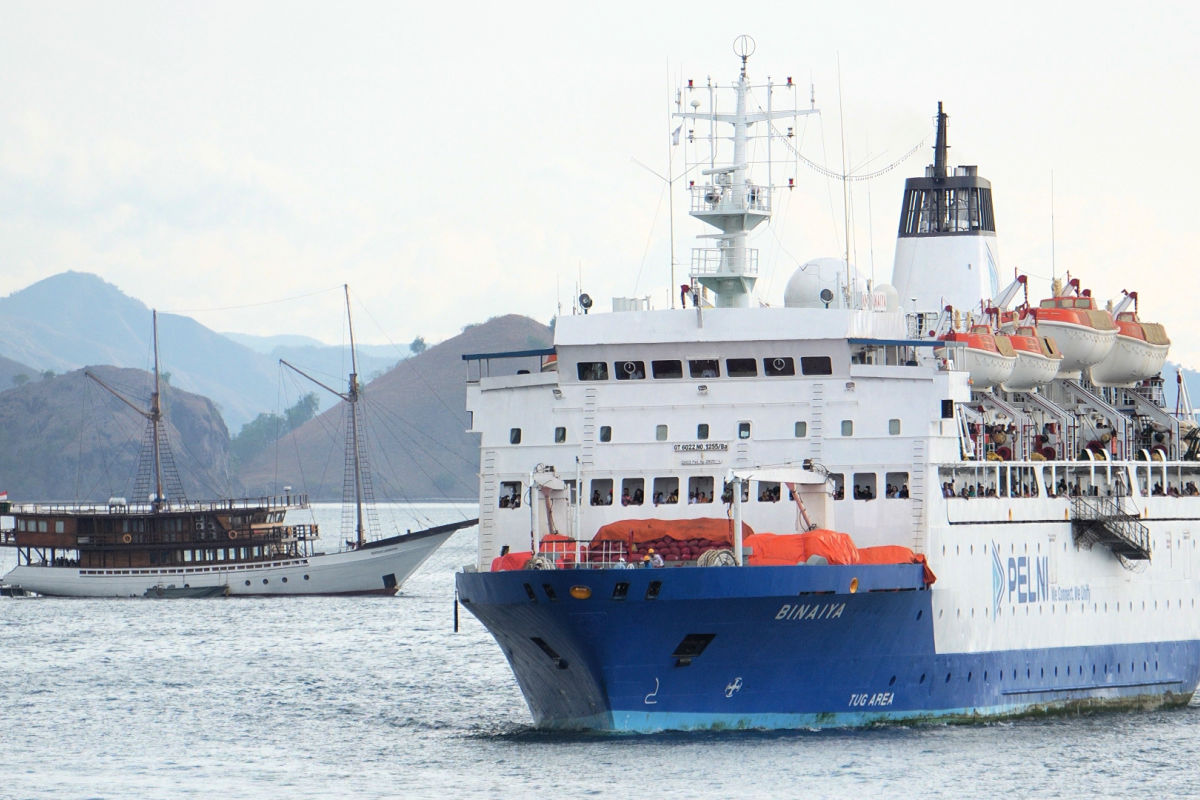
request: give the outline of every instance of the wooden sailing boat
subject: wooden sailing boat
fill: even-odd
[[[356,534],[351,547],[332,553],[315,552],[317,525],[289,523],[286,512],[308,508],[308,496],[297,494],[200,502],[186,500],[170,453],[162,411],[158,359],[157,316],[154,312],[154,382],[148,409],[143,409],[88,372],[95,381],[147,419],[147,433],[132,501],[111,497],[107,503],[75,504],[16,503],[11,506],[12,529],[0,532],[0,546],[16,548],[18,565],[5,576],[5,583],[44,595],[92,597],[143,596],[395,594],[408,576],[456,530],[476,523],[471,520],[369,541],[363,521],[365,473],[359,434],[357,366],[355,357],[348,392],[339,394],[350,406],[353,471],[357,512]]]

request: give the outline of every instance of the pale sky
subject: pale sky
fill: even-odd
[[[668,101],[681,78],[734,80],[733,37],[746,32],[758,41],[750,77],[813,83],[820,114],[801,129],[804,156],[840,170],[843,134],[849,163],[865,173],[896,160],[931,133],[938,99],[950,115],[951,164],[976,164],[993,183],[1002,277],[1021,267],[1041,299],[1051,273],[1051,173],[1055,269],[1076,275],[1103,300],[1137,289],[1143,320],[1163,322],[1174,342],[1172,358],[1200,367],[1200,335],[1191,276],[1200,250],[1200,163],[1195,146],[1200,88],[1200,12],[1193,3],[604,3],[22,2],[0,0],[0,295],[67,269],[96,273],[146,304],[189,315],[217,331],[301,333],[341,342],[340,284],[351,284],[359,339],[372,342],[440,341],[492,316],[518,312],[546,322],[582,287],[606,310],[612,297],[650,295],[657,308],[669,306],[669,237],[665,183],[637,163],[667,173]],[[776,219],[751,239],[760,252],[760,294],[776,306],[796,265],[843,251],[841,186],[800,165],[795,191],[776,199]],[[920,173],[932,157],[927,147],[883,177],[853,184],[853,257],[862,273],[889,280],[903,178]],[[685,192],[675,192],[676,260],[685,265],[702,225],[687,216]]]

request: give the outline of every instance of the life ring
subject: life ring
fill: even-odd
[[[231,540],[235,540],[238,535],[236,530],[229,530],[228,533],[228,538]]]
[[[127,533],[122,535],[122,542],[125,544],[131,544],[132,540],[131,534]]]

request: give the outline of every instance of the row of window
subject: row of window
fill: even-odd
[[[662,504],[730,502],[732,498],[729,484],[722,481],[722,495],[715,495],[716,477],[698,475],[686,477],[686,492],[681,495],[681,477],[673,476],[652,478],[648,494],[646,479],[636,478],[598,478],[588,481],[587,503],[593,506]],[[909,472],[885,472],[881,488],[878,474],[871,472],[852,473],[852,499],[861,500],[909,498]],[[742,502],[778,503],[784,495],[781,483],[776,481],[751,481],[742,484]],[[519,481],[501,481],[498,503],[499,508],[520,508],[524,485]],[[844,473],[829,473],[834,500],[845,499],[846,477]],[[567,479],[571,504],[578,502],[576,481]],[[788,491],[788,500],[794,499]]]
[[[747,421],[737,422],[737,438],[743,440],[751,438],[751,423]],[[696,429],[695,440],[709,440],[711,431],[710,425],[706,423],[698,423]],[[602,425],[598,427],[597,440],[601,442],[612,442],[612,426]],[[657,424],[655,428],[655,441],[667,441],[669,437],[669,427],[665,424]],[[854,436],[854,420],[841,420],[840,431],[842,437]],[[807,434],[807,421],[795,421],[793,431],[794,438],[805,438]],[[557,426],[554,431],[554,443],[561,444],[567,442],[567,430],[565,426]],[[901,432],[901,421],[897,418],[888,420],[888,434],[897,437]],[[510,429],[510,444],[520,444],[522,440],[523,428],[515,427]]]
[[[795,360],[789,356],[757,358],[724,358],[724,376],[735,378],[751,378],[760,376],[759,364],[761,360],[761,374],[770,377],[794,376],[796,372]],[[712,379],[722,377],[722,360],[715,358],[687,359],[688,376],[692,378]],[[647,377],[646,362],[642,360],[611,361],[611,375],[618,380],[641,380]],[[684,375],[684,362],[678,359],[650,360],[650,375],[655,379],[682,379]],[[610,363],[602,361],[577,362],[577,376],[580,381],[608,381],[610,374]],[[802,375],[832,375],[832,361],[830,356],[805,356],[800,358],[800,370]]]

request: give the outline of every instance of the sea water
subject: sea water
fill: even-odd
[[[0,599],[0,798],[526,798],[1059,797],[1200,796],[1200,707],[1149,713],[1108,713],[988,724],[899,726],[850,731],[738,732],[647,735],[568,735],[536,731],[501,650],[465,609],[454,632],[453,571],[473,561],[475,530],[459,531],[391,598],[253,598],[86,600]],[[471,506],[417,506],[413,529],[475,515]],[[317,508],[323,530],[337,531],[338,509]]]

